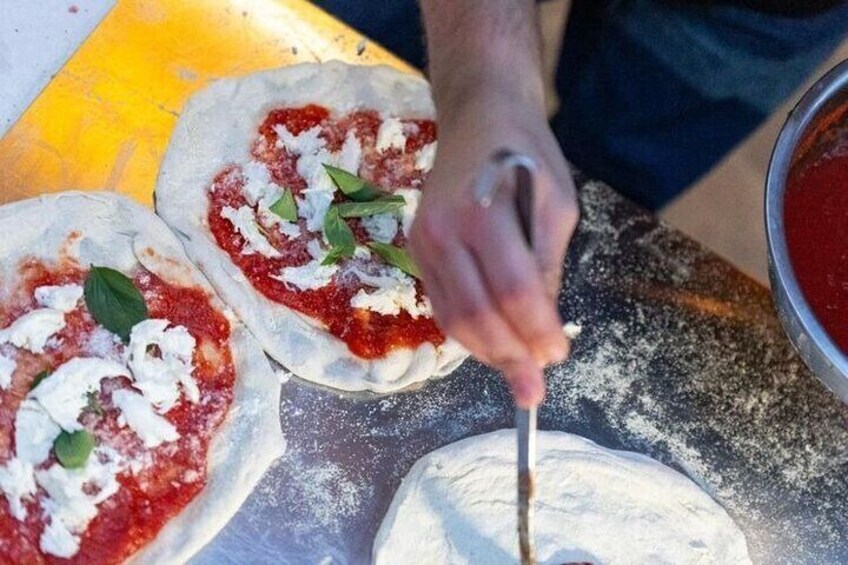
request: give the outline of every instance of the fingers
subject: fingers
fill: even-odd
[[[562,322],[556,309],[549,297],[534,255],[524,241],[514,207],[508,204],[498,203],[480,212],[481,220],[470,224],[482,226],[482,236],[473,240],[472,247],[491,301],[506,324],[510,326],[533,356],[538,366],[564,360],[568,352],[568,343],[561,330]]]
[[[450,293],[440,293],[437,320],[443,329],[483,361],[500,368],[505,364],[532,361],[531,353],[509,325],[505,323],[490,300],[478,268],[470,252],[463,248],[458,247],[440,258],[441,266],[434,278],[436,287],[441,289],[450,288]]]
[[[550,299],[556,304],[562,281],[563,267],[568,246],[579,221],[579,211],[573,179],[567,169],[563,168],[560,174],[554,175],[544,172],[540,181],[548,184],[549,189],[542,192],[537,200],[534,212],[539,226],[544,226],[544,230],[537,230],[534,246],[534,251],[544,285]]]
[[[524,409],[529,409],[537,406],[543,402],[545,394],[545,385],[543,371],[534,363],[525,363],[513,363],[503,368],[504,375],[512,391],[517,407]]]

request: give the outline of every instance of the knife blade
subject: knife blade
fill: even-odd
[[[520,560],[522,565],[536,565],[533,524],[535,491],[534,476],[536,453],[536,408],[526,409],[517,408],[515,419],[517,433],[518,455],[518,507],[517,505]],[[525,167],[517,167],[516,172],[516,204],[519,220],[526,243],[532,250],[533,244],[532,221],[533,197],[533,178],[532,171]]]
[[[533,523],[534,508],[533,503],[535,496],[534,475],[536,452],[536,408],[526,409],[516,408],[515,421],[517,433],[518,455],[518,471],[517,508],[519,547],[520,558],[522,565],[536,565]],[[515,169],[515,206],[523,236],[528,247],[532,250],[533,246],[532,218],[535,162],[527,156],[506,149],[502,149],[494,153],[478,178],[475,197],[478,203],[484,207],[490,206],[493,200],[505,169]]]

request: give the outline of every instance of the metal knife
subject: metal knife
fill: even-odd
[[[536,408],[528,410],[517,408],[515,418],[517,432],[518,456],[518,502],[517,507],[519,547],[522,565],[536,565],[533,523],[535,489],[534,484],[534,474],[536,454]],[[505,170],[512,168],[515,172],[515,205],[522,231],[527,245],[532,249],[533,244],[532,219],[535,162],[530,157],[503,149],[494,153],[478,179],[475,196],[478,203],[485,207],[491,205]]]

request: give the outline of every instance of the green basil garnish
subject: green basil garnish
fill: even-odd
[[[87,405],[84,410],[102,417],[105,413],[99,400],[99,392],[91,390],[86,393],[87,399]]]
[[[30,385],[29,391],[34,390],[42,381],[50,375],[50,374],[47,370],[43,370],[37,374]]]
[[[282,219],[292,222],[296,222],[298,218],[297,213],[297,207],[292,192],[288,189],[284,189],[283,195],[268,209]]]
[[[348,202],[334,205],[341,217],[346,218],[369,216],[384,213],[391,213],[401,210],[405,204],[405,199],[399,195],[390,195],[368,202]]]
[[[378,242],[371,242],[367,245],[373,250],[389,264],[396,267],[407,274],[416,278],[420,278],[420,271],[406,251],[394,245]]]
[[[63,430],[54,442],[53,448],[59,462],[63,467],[71,469],[80,468],[84,467],[95,444],[94,436],[85,430],[81,430],[70,433]]]
[[[324,234],[331,247],[330,252],[322,264],[326,265],[334,263],[343,257],[352,257],[354,253],[356,245],[355,237],[352,231],[345,221],[341,216],[336,208],[331,207],[326,214],[324,220]]]
[[[87,308],[95,320],[108,330],[120,336],[125,342],[129,340],[130,331],[134,325],[148,318],[147,307],[141,294],[130,279],[123,274],[111,268],[92,266],[85,281],[84,290],[84,296]]]
[[[336,263],[340,260],[345,257],[350,257],[354,254],[349,252],[349,248],[336,247],[330,249],[328,253],[325,257],[321,264],[321,265],[325,266],[332,265]]]
[[[337,187],[350,199],[359,202],[368,202],[376,199],[385,194],[363,179],[342,169],[324,164],[324,168]]]

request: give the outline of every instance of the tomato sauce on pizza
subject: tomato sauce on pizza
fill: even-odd
[[[397,348],[413,348],[428,342],[438,346],[446,339],[431,316],[419,281],[409,278],[400,280],[400,285],[415,296],[404,298],[407,308],[378,305],[371,308],[355,306],[357,294],[366,302],[374,290],[373,273],[383,282],[388,268],[377,255],[367,252],[340,260],[335,271],[323,284],[293,283],[280,274],[288,269],[320,264],[321,253],[326,254],[327,241],[320,227],[310,224],[310,194],[320,190],[314,186],[325,182],[320,167],[353,147],[356,155],[347,171],[387,194],[396,193],[399,188],[410,194],[419,193],[428,167],[421,165],[421,156],[436,145],[436,126],[432,120],[385,120],[378,112],[366,110],[335,116],[327,108],[315,105],[293,108],[279,108],[271,111],[258,129],[258,136],[251,149],[252,163],[263,166],[275,190],[290,191],[299,208],[298,218],[281,231],[259,208],[263,205],[248,198],[250,180],[243,164],[233,164],[223,169],[215,178],[209,190],[210,204],[206,221],[217,243],[240,269],[252,286],[269,299],[320,321],[331,334],[344,341],[353,353],[364,359],[381,358]],[[374,231],[367,218],[344,219],[356,239],[357,249],[367,250]],[[400,217],[383,214],[380,220],[389,224],[389,230],[383,242],[402,249],[406,242],[405,230],[392,228],[392,221],[402,222]],[[263,241],[250,241],[248,229],[231,211],[248,209]],[[334,190],[331,204],[347,203],[350,199],[340,190]],[[388,127],[394,128],[394,135],[386,142]],[[310,159],[311,166],[305,166],[305,159]],[[255,253],[251,244],[262,250]]]
[[[127,363],[127,350],[136,338],[135,328],[129,344],[94,320],[80,292],[90,271],[75,264],[50,265],[32,259],[20,265],[20,282],[0,306],[0,328],[14,328],[15,322],[43,307],[35,298],[45,289],[57,293],[70,289],[72,298],[64,313],[64,324],[40,347],[29,342],[18,348],[7,335],[0,352],[16,364],[10,381],[0,392],[0,482],[7,494],[0,498],[0,563],[120,563],[150,542],[170,519],[183,510],[206,485],[207,452],[214,433],[223,421],[232,402],[235,372],[230,345],[230,324],[202,289],[174,286],[140,266],[130,279],[146,303],[148,320],[167,320],[168,331],[178,327],[193,338],[190,360],[190,375],[197,388],[197,397],[192,400],[184,387],[173,404],[164,408],[143,404],[144,412],[170,434],[164,439],[145,435],[128,407],[116,406],[120,393],[137,403],[146,403],[129,368],[123,376],[107,376],[97,383],[77,421],[95,445],[81,469],[64,468],[59,456],[58,438],[46,459],[34,465],[37,489],[19,500],[25,516],[9,501],[9,469],[14,457],[23,458],[16,437],[16,422],[23,405],[38,406],[39,399],[32,399],[47,382],[76,359],[87,358],[123,365]],[[102,483],[84,483],[76,495],[93,517],[77,531],[45,541],[50,523],[72,515],[71,501],[50,498],[44,473],[51,470],[61,477],[83,475],[93,468],[112,469],[110,492],[104,494]],[[154,364],[167,353],[166,341],[149,344],[145,350]],[[60,556],[44,550],[70,541],[79,545]],[[90,501],[102,494],[95,506]]]

